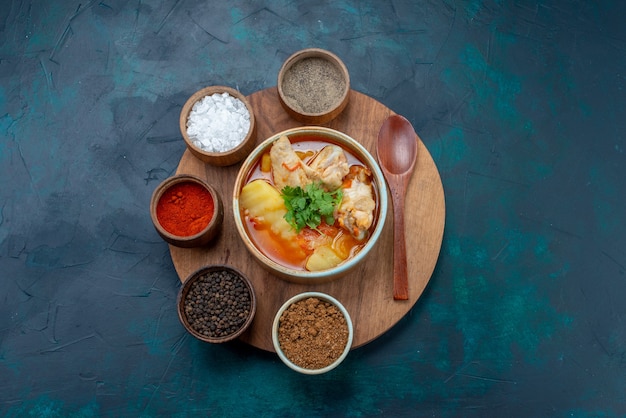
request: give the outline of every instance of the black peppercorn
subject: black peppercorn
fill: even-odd
[[[244,324],[250,313],[251,307],[251,297],[248,289],[240,276],[230,271],[215,271],[202,274],[190,287],[184,301],[184,312],[191,327],[198,333],[211,338],[225,337],[238,331]]]

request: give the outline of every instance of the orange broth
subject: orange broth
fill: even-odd
[[[247,232],[253,242],[267,257],[280,264],[296,270],[305,270],[307,258],[314,251],[310,248],[310,243],[319,237],[319,232],[306,227],[299,233],[296,242],[286,242],[271,232],[270,225],[255,222],[255,220],[245,216],[243,207],[241,215]],[[316,135],[296,135],[288,137],[295,152],[308,155],[302,160],[307,164],[327,145],[339,145],[344,151],[349,166],[355,165],[366,166],[362,161],[347,148],[342,146],[328,138]],[[346,260],[354,256],[366,243],[368,238],[360,242],[354,238],[336,222],[333,226],[322,222],[318,229],[339,242],[338,249],[343,255],[347,256]],[[250,170],[245,184],[257,179],[264,179],[273,185],[271,170],[267,173],[261,170],[261,157]],[[372,181],[372,188],[376,206],[374,210],[374,221],[369,231],[373,231],[376,225],[377,214],[379,210],[378,203],[378,190],[374,181]]]

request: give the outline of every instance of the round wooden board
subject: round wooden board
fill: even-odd
[[[204,178],[217,189],[224,201],[224,225],[220,235],[209,247],[188,249],[170,246],[172,261],[182,282],[198,268],[210,264],[227,264],[236,267],[249,277],[253,284],[258,300],[256,316],[250,328],[239,339],[263,350],[274,351],[271,336],[271,329],[274,316],[282,304],[293,295],[306,291],[320,291],[331,295],[343,303],[351,315],[354,326],[353,349],[375,339],[395,325],[414,305],[424,290],[434,270],[440,250],[445,222],[445,203],[443,187],[437,168],[428,151],[420,139],[418,149],[418,159],[406,198],[406,236],[408,253],[409,301],[394,301],[393,296],[392,256],[393,252],[392,209],[390,205],[385,227],[378,243],[363,263],[348,275],[329,283],[314,285],[301,285],[288,282],[267,273],[248,253],[237,232],[232,211],[232,199],[234,182],[241,163],[228,167],[214,167],[203,163],[186,150],[178,166],[177,174],[188,173]],[[351,91],[350,103],[339,117],[324,125],[345,133],[361,143],[376,157],[376,143],[379,129],[385,118],[395,113],[372,98],[355,91]],[[273,134],[302,124],[289,117],[279,104],[276,86],[251,94],[248,98],[254,111],[258,126],[257,144]]]

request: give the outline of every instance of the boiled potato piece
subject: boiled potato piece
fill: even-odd
[[[248,210],[252,216],[259,216],[269,211],[273,211],[282,210],[286,212],[283,199],[278,191],[263,179],[257,179],[245,185],[242,190],[239,199],[240,206]]]
[[[271,158],[269,152],[267,152],[262,155],[261,164],[261,171],[267,173],[271,171]]]
[[[239,199],[240,206],[246,210],[251,217],[255,218],[260,222],[270,225],[272,232],[286,239],[291,239],[296,236],[296,232],[288,222],[283,218],[287,211],[280,193],[272,185],[261,179],[257,179],[245,185],[242,189]]]
[[[337,254],[331,247],[326,245],[317,248],[309,258],[306,264],[306,269],[310,271],[320,271],[329,269],[334,267],[340,264],[344,260],[340,257]]]

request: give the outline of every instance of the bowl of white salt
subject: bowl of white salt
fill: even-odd
[[[181,133],[189,151],[197,158],[209,164],[219,166],[228,166],[238,163],[248,155],[254,148],[256,144],[256,126],[254,113],[248,101],[244,95],[235,89],[225,86],[210,86],[202,89],[193,94],[186,102],[181,111],[179,123]]]

